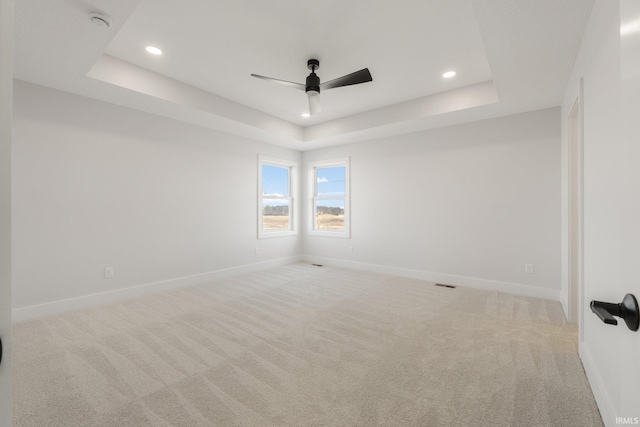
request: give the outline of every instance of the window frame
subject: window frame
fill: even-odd
[[[294,236],[298,234],[296,223],[297,215],[297,208],[296,204],[297,200],[295,196],[297,193],[297,162],[263,155],[258,155],[258,180],[257,203],[257,220],[258,239],[273,238],[277,237]],[[266,199],[281,200],[287,200],[289,203],[289,229],[267,230],[263,229],[263,203],[265,198],[262,193],[263,192],[262,183],[263,178],[262,173],[263,165],[266,165],[288,169],[288,175],[289,197],[266,197]]]
[[[350,157],[309,162],[308,165],[309,190],[310,222],[309,235],[328,237],[345,238],[350,239]],[[316,228],[316,219],[315,221],[317,200],[326,200],[329,199],[344,199],[344,230],[320,229]],[[329,168],[332,167],[345,167],[345,197],[327,196],[328,197],[317,196],[317,173],[318,169]]]

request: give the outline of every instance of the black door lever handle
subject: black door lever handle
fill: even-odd
[[[615,325],[619,324],[617,321],[609,311],[598,304],[603,304],[599,301],[591,301],[591,309],[593,313],[605,323]]]
[[[622,302],[617,304],[598,301],[591,301],[590,306],[592,312],[598,316],[604,323],[608,324],[617,325],[617,320],[613,317],[616,316],[622,318],[625,322],[628,328],[633,331],[638,331],[640,324],[640,312],[637,300],[633,294],[626,294]]]

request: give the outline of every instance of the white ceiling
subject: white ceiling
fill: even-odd
[[[326,0],[236,1],[219,3],[190,0],[163,2],[143,0],[106,50],[107,54],[151,70],[300,125],[330,120],[471,84],[491,80],[491,73],[471,4],[464,0],[429,0],[407,1],[369,0]],[[250,77],[252,73],[303,83],[309,72],[306,65],[309,58],[320,59],[319,77],[328,80],[368,67],[374,79],[372,83],[322,92],[321,97],[323,112],[304,121],[300,115],[308,109],[306,94],[301,92]],[[163,49],[162,58],[144,53],[145,44],[153,44]],[[441,73],[453,68],[461,71],[454,81],[442,80]]]
[[[302,150],[395,134],[559,105],[594,0],[379,0],[280,0],[274,3],[261,0],[214,1],[192,0],[168,1],[136,0],[27,0],[16,2],[16,78],[189,122]],[[374,82],[321,92],[322,112],[307,120],[299,115],[308,109],[305,93],[251,77],[252,73],[303,83],[309,72],[305,62],[310,58],[320,59],[318,74],[324,82],[368,66]],[[110,28],[99,27],[89,22],[88,11],[101,10],[113,20]],[[164,50],[162,57],[153,57],[143,50],[150,43]],[[440,75],[451,68],[457,71],[457,77],[446,81]]]

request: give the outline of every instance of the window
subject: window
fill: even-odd
[[[329,161],[314,162],[309,164],[310,183],[312,187],[310,192],[313,196],[312,201],[312,225],[310,234],[316,235],[349,238],[349,158]]]
[[[294,200],[292,194],[295,194],[294,187],[295,179],[295,162],[263,156],[259,156],[258,225],[258,238],[264,238],[296,235],[294,224]]]

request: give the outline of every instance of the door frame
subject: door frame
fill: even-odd
[[[566,276],[567,284],[567,313],[569,322],[578,324],[580,342],[584,341],[583,321],[584,317],[584,222],[584,205],[583,196],[584,176],[583,171],[584,167],[583,160],[584,149],[583,130],[583,80],[580,78],[576,97],[567,118],[567,216],[568,220],[567,235],[567,272]]]
[[[11,262],[12,238],[11,219],[12,207],[11,168],[13,105],[13,0],[0,0],[0,335],[2,339],[3,354],[0,366],[0,426],[10,426],[12,421],[11,402],[11,332],[12,323],[11,308],[12,302],[11,295],[12,279]]]

